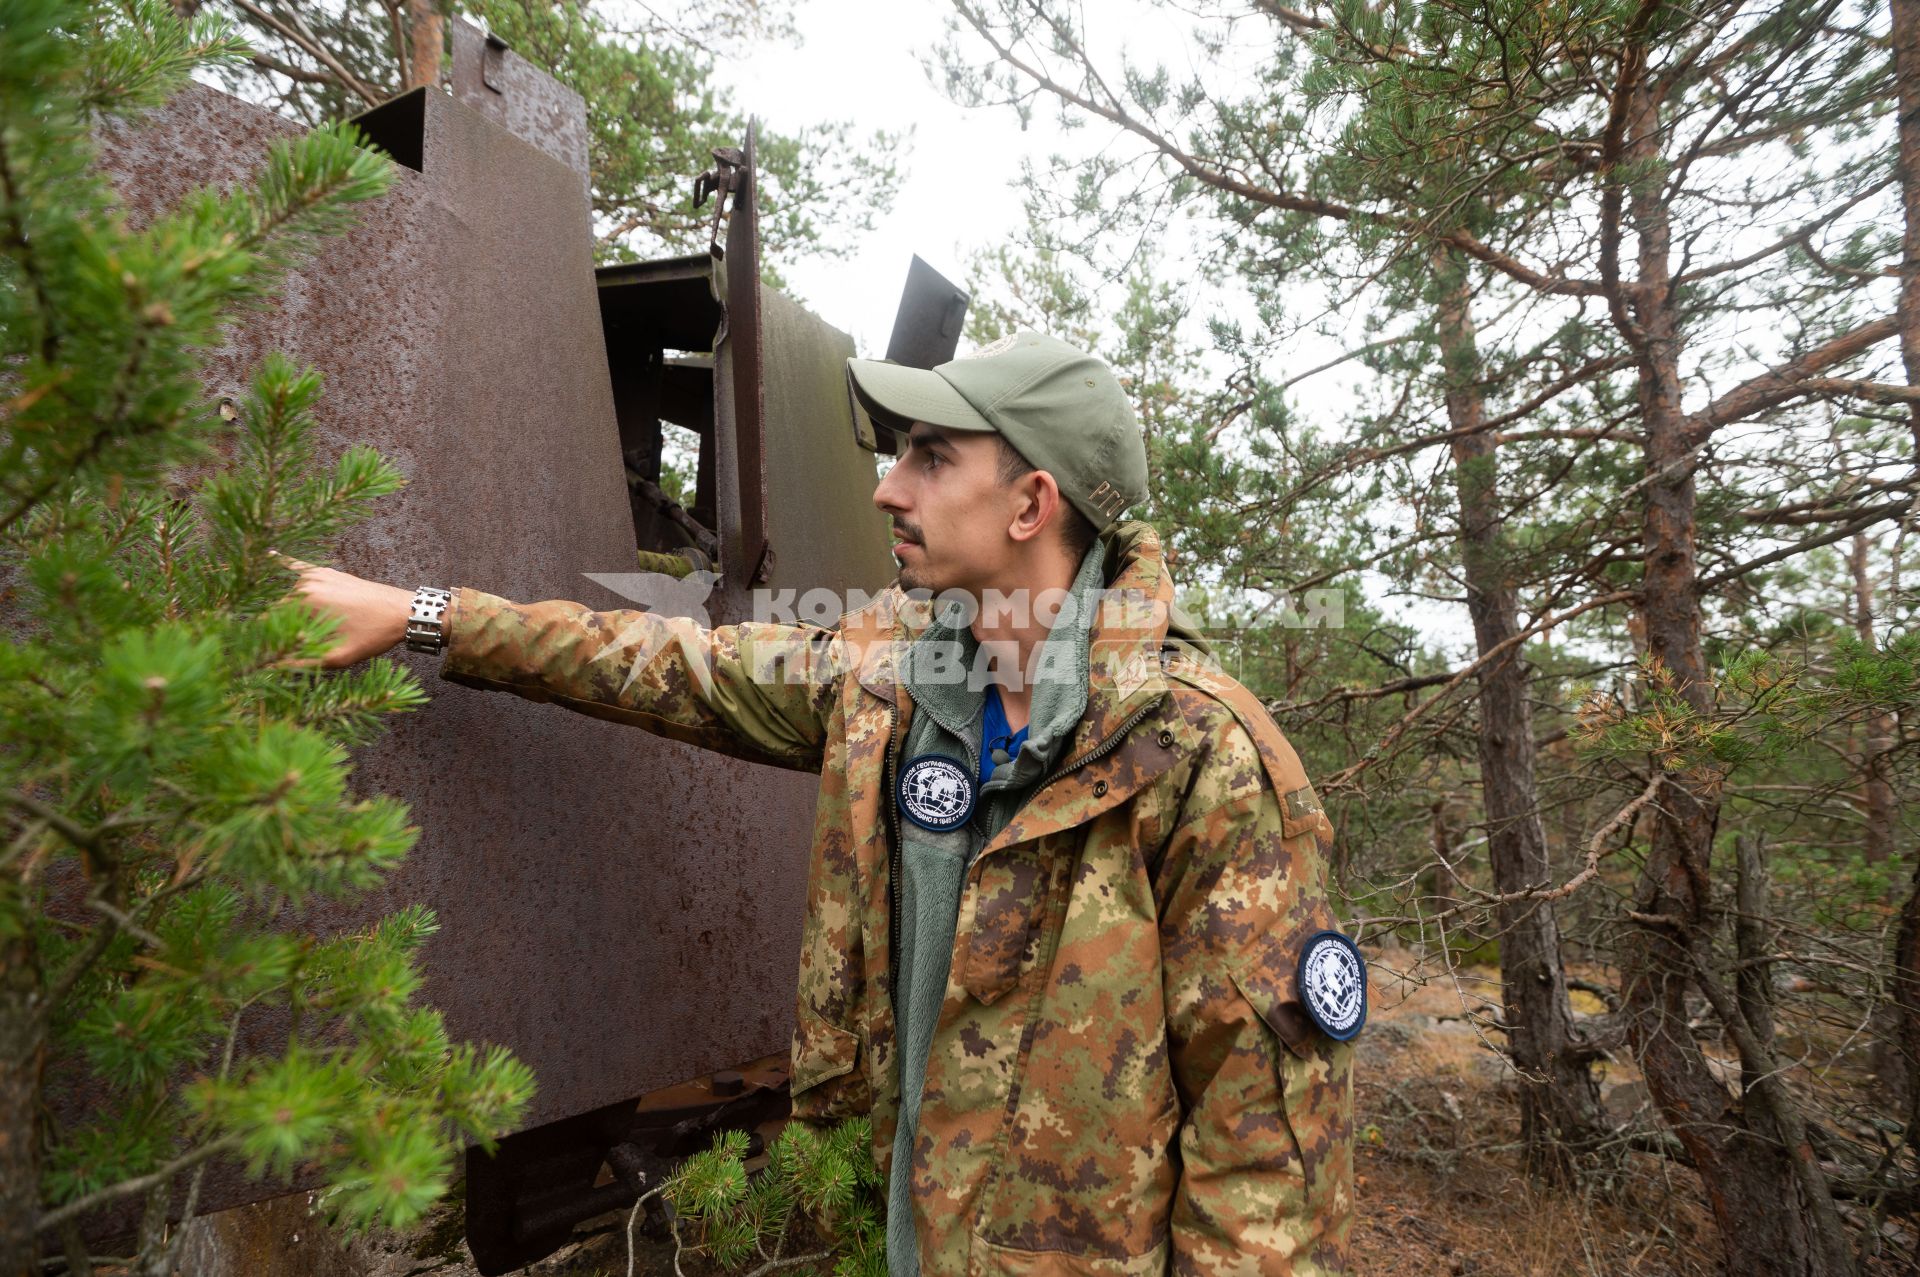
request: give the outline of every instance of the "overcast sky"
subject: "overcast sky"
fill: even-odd
[[[901,0],[885,5],[857,0],[801,0],[794,6],[799,45],[766,44],[721,62],[716,72],[740,108],[785,131],[828,120],[850,120],[861,130],[913,128],[914,134],[896,204],[845,262],[805,261],[781,267],[795,293],[823,319],[849,332],[863,357],[883,356],[910,258],[916,253],[964,287],[972,253],[1019,237],[1027,222],[1018,184],[1024,160],[1044,161],[1055,150],[1076,153],[1112,142],[1114,130],[1092,127],[1064,133],[1049,106],[1036,110],[1025,132],[1010,108],[965,109],[951,100],[924,67],[943,39],[950,6],[940,0]],[[1138,60],[1189,68],[1188,36],[1178,13],[1121,0],[1104,0],[1088,27],[1089,44],[1104,61],[1126,52]],[[1461,609],[1412,598],[1388,603],[1390,610],[1418,620],[1428,639],[1464,649],[1472,639]],[[1188,274],[1192,337],[1204,343],[1204,316],[1240,305],[1234,294]],[[1317,364],[1342,348],[1340,342],[1301,335],[1302,366]],[[1163,263],[1191,251],[1184,245],[1161,245]],[[1348,393],[1329,376],[1322,393]],[[1380,594],[1384,583],[1371,578],[1368,589]]]
[[[862,355],[877,357],[883,353],[910,258],[916,253],[963,287],[970,253],[1016,235],[1026,222],[1019,193],[1011,187],[1026,155],[1044,156],[1059,136],[1048,120],[1024,134],[1008,109],[963,110],[931,82],[921,63],[940,41],[947,6],[926,0],[879,4],[857,0],[800,0],[795,17],[804,42],[796,47],[767,44],[721,62],[717,72],[742,108],[784,132],[828,120],[851,120],[862,133],[878,128],[915,130],[896,206],[847,262],[801,262],[782,268],[796,292],[824,319],[851,333]]]

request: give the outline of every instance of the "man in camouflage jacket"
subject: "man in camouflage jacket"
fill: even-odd
[[[1078,578],[1106,589],[1079,637],[1085,705],[1018,806],[976,834],[957,871],[950,962],[936,986],[922,1084],[903,1098],[899,984],[902,846],[899,778],[917,714],[905,666],[939,618],[897,588],[830,629],[757,623],[716,628],[559,601],[524,605],[462,587],[447,612],[444,677],[633,723],[690,744],[820,774],[792,1058],[794,1116],[822,1123],[869,1115],[882,1175],[895,1176],[896,1130],[909,1110],[912,1164],[896,1168],[909,1211],[920,1273],[1330,1274],[1344,1272],[1353,1207],[1351,1043],[1326,1028],[1324,1005],[1299,986],[1302,951],[1335,926],[1324,882],[1332,831],[1297,756],[1252,694],[1216,670],[1172,620],[1173,586],[1152,528],[1128,522],[1087,549]],[[1097,514],[1109,500],[1069,457],[1048,457],[1063,498]],[[1025,454],[1049,450],[992,409],[1008,401],[961,371],[953,379]],[[1096,360],[1069,366],[1099,393],[1102,412],[1126,403]],[[884,484],[876,499],[908,527],[914,512]],[[1023,339],[1028,360],[1058,353],[1042,339]],[[895,1274],[916,1272],[912,1254],[893,1254]]]

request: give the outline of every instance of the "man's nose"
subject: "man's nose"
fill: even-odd
[[[877,484],[873,497],[873,503],[882,511],[890,515],[897,515],[904,512],[908,507],[904,499],[904,485],[899,479],[899,466],[897,462]]]

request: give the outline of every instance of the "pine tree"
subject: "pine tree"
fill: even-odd
[[[676,1270],[681,1252],[704,1253],[728,1273],[746,1272],[753,1277],[789,1267],[832,1272],[835,1277],[884,1277],[887,1272],[884,1186],[871,1154],[872,1128],[863,1117],[824,1131],[798,1122],[787,1125],[767,1150],[767,1163],[756,1171],[748,1171],[749,1135],[739,1130],[721,1132],[708,1150],[687,1159],[666,1183],[639,1199],[628,1221],[630,1253],[633,1227],[650,1199],[663,1196],[671,1208]],[[828,1242],[823,1248],[788,1254],[788,1248],[803,1223]]]
[[[387,187],[389,166],[348,128],[327,127],[274,149],[251,189],[198,193],[142,231],[129,230],[91,160],[90,127],[159,104],[197,66],[232,62],[245,48],[215,20],[183,22],[160,0],[0,0],[0,583],[0,815],[0,1274],[30,1271],[50,1238],[63,1244],[70,1272],[92,1271],[80,1223],[103,1206],[140,1201],[134,1271],[170,1272],[169,1212],[193,1212],[208,1165],[223,1158],[270,1179],[317,1175],[332,1213],[350,1225],[407,1223],[443,1192],[458,1148],[511,1125],[531,1093],[531,1074],[503,1051],[450,1043],[438,1013],[417,1003],[419,947],[436,927],[430,910],[410,907],[363,932],[317,937],[302,925],[306,905],[373,886],[418,836],[398,800],[349,794],[349,748],[425,697],[409,673],[387,661],[338,675],[316,669],[333,630],[289,597],[290,578],[271,551],[314,558],[402,480],[371,448],[357,447],[322,465],[309,441],[319,378],[279,357],[263,360],[245,403],[209,403],[198,362],[239,308],[264,301],[283,272]]]

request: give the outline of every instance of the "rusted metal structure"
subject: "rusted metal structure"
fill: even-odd
[[[520,599],[569,597],[598,608],[632,606],[583,574],[635,571],[636,550],[671,551],[693,541],[722,576],[706,607],[715,625],[745,618],[753,586],[877,590],[892,577],[884,518],[871,505],[876,437],[849,400],[842,371],[852,340],[759,282],[753,138],[698,180],[716,202],[716,246],[706,254],[594,270],[585,109],[579,97],[471,26],[454,23],[451,95],[417,89],[360,117],[370,137],[403,166],[393,190],[290,279],[278,303],[244,322],[210,364],[215,392],[239,398],[258,358],[277,349],[322,371],[321,452],[370,440],[408,475],[408,487],[344,545],[339,567],[398,584],[466,584]],[[635,1174],[721,1123],[753,1124],[782,1105],[815,778],[720,757],[591,718],[437,682],[430,657],[398,656],[419,663],[435,702],[357,757],[356,785],[408,799],[423,838],[377,899],[288,922],[328,933],[417,901],[433,906],[443,926],[427,952],[428,994],[456,1037],[505,1044],[535,1069],[540,1085],[525,1132],[507,1139],[498,1158],[469,1155],[469,1241],[484,1272],[509,1271],[555,1248],[575,1220],[630,1199]],[[102,137],[102,161],[135,219],[170,208],[194,186],[245,181],[293,124],[207,87],[192,86],[156,115]],[[927,363],[952,354],[965,296],[936,278],[914,282],[897,337]],[[667,425],[698,437],[697,494],[689,512],[653,502]],[[232,1173],[208,1188],[207,1210],[275,1192]]]

